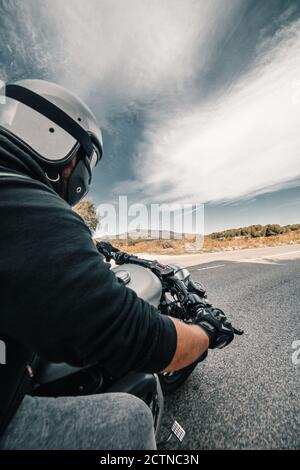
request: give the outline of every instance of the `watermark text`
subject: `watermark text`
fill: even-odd
[[[101,239],[109,238],[120,240],[181,240],[187,251],[199,251],[203,248],[204,232],[204,205],[197,203],[185,203],[181,204],[177,203],[170,204],[164,203],[160,204],[156,203],[147,204],[139,203],[129,204],[126,196],[119,196],[117,204],[99,204],[97,211],[100,224],[97,230],[96,238]]]
[[[1,79],[0,82],[0,104],[6,104],[6,94],[5,81],[4,83]]]
[[[0,365],[6,365],[6,345],[4,341],[0,340]]]
[[[295,365],[300,365],[300,340],[294,340],[292,344],[292,349],[295,350],[292,354],[292,363]]]
[[[300,79],[296,80],[294,80],[291,85],[292,91],[292,101],[293,105],[299,105],[300,103]]]

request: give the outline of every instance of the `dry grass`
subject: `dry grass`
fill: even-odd
[[[193,250],[193,243],[196,240],[138,240],[111,240],[111,243],[122,250],[132,253],[144,253],[167,254],[181,254],[198,251],[205,252],[230,251],[249,248],[258,248],[285,245],[300,244],[300,231],[294,231],[292,232],[266,237],[251,238],[245,237],[239,237],[223,240],[211,239],[209,235],[204,237],[204,243],[202,249]]]

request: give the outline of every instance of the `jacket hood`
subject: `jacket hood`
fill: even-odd
[[[51,188],[51,185],[46,177],[45,173],[35,160],[28,150],[23,146],[21,142],[16,139],[8,132],[4,129],[0,127],[0,168],[12,170],[19,172],[41,182]]]

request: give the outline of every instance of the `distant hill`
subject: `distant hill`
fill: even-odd
[[[185,234],[177,232],[172,231],[160,230],[145,230],[133,230],[129,232],[125,233],[118,234],[114,236],[103,236],[101,240],[122,240],[126,239],[139,240],[154,240],[163,239],[168,240],[187,239],[195,237],[195,234]]]
[[[262,225],[258,224],[237,228],[233,228],[218,232],[213,232],[205,237],[215,240],[223,240],[235,238],[254,238],[275,236],[281,234],[298,231],[300,230],[300,224],[293,224],[282,226],[278,224],[272,224]],[[195,238],[197,234],[186,234],[172,231],[160,230],[151,230],[153,231],[143,230],[134,230],[127,233],[123,233],[112,236],[104,236],[100,238],[103,240],[132,240],[136,241],[159,240],[176,240],[185,239],[187,240]]]
[[[250,248],[295,244],[300,244],[300,224],[295,224],[283,226],[276,224],[270,224],[266,225],[255,225],[217,232],[202,237],[193,235],[185,235],[170,233],[175,238],[163,239],[162,235],[166,235],[166,232],[157,232],[156,235],[161,235],[160,237],[149,236],[147,231],[140,231],[135,233],[133,238],[131,233],[127,239],[108,238],[114,246],[118,247],[122,250],[134,253],[180,254],[185,253],[227,251]],[[177,240],[174,236],[177,235]]]

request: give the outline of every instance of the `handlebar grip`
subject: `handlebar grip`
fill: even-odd
[[[125,263],[129,261],[127,261],[129,257],[129,255],[127,253],[119,251],[114,254],[113,258],[116,264],[125,264]]]
[[[106,260],[109,261],[113,258],[114,258],[114,255],[119,252],[119,249],[118,249],[114,247],[108,242],[96,242],[96,247],[99,253],[105,256]]]

